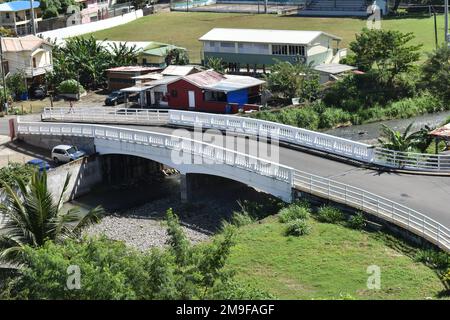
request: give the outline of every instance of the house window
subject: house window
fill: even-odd
[[[214,102],[225,102],[227,101],[227,97],[225,93],[224,92],[214,91],[205,91],[204,95],[204,99],[205,101]]]
[[[33,68],[36,68],[37,66],[36,62],[36,58],[34,56],[32,60],[33,62]]]
[[[8,13],[6,13],[6,19],[10,19],[10,14]]]
[[[9,66],[8,61],[3,61],[2,66],[3,64],[3,70],[4,74],[8,74],[9,72]]]
[[[173,89],[171,91],[171,96],[173,97],[177,97],[177,90]]]
[[[221,42],[220,45],[220,52],[234,53],[235,51],[235,43],[233,42]]]
[[[143,57],[142,62],[145,66],[147,64],[147,60],[148,59],[144,58]]]
[[[305,56],[305,50],[304,46],[291,45],[290,47],[289,45],[289,55],[298,55]]]
[[[287,55],[288,53],[288,46],[286,45],[272,45],[272,54],[275,55]]]

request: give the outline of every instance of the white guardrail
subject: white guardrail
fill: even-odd
[[[82,136],[121,141],[170,149],[192,153],[228,165],[234,166],[289,183],[296,189],[327,199],[335,201],[372,214],[400,226],[450,252],[450,229],[433,219],[415,210],[364,190],[326,178],[314,175],[294,169],[213,145],[185,138],[139,130],[113,127],[109,126],[66,123],[37,123],[23,122],[18,119],[18,134],[65,135]]]
[[[102,125],[89,124],[61,123],[27,122],[21,121],[19,117],[17,127],[18,134],[61,135],[91,137],[97,139],[104,139],[144,145],[189,153],[210,160],[208,163],[221,164],[228,165],[250,171],[261,175],[266,176],[288,183],[292,186],[292,168],[287,167],[279,164],[214,145],[178,136],[140,130],[115,127]]]
[[[393,151],[354,141],[322,133],[268,121],[237,116],[204,113],[187,111],[171,110],[144,109],[108,108],[103,107],[83,108],[74,108],[74,112],[68,112],[68,108],[45,108],[42,114],[42,120],[70,121],[114,123],[159,124],[166,124],[219,129],[269,137],[300,146],[344,157],[350,159],[381,166],[406,170],[441,172],[450,172],[450,155],[439,155]]]

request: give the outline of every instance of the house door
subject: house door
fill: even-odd
[[[195,108],[195,92],[193,91],[188,91],[189,107],[190,108]]]

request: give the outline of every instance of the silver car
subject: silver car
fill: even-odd
[[[78,150],[77,147],[69,145],[56,145],[52,150],[51,156],[54,161],[56,164],[61,163],[67,163],[80,158],[86,155],[85,151]]]

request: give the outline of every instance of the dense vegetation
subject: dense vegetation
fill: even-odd
[[[60,241],[65,239],[78,237],[82,228],[90,223],[97,221],[102,213],[102,209],[98,207],[93,209],[86,213],[81,213],[76,207],[65,212],[61,211],[63,196],[66,191],[71,175],[67,175],[65,182],[57,201],[54,200],[47,186],[47,173],[35,170],[29,178],[28,166],[23,168],[27,171],[23,172],[18,170],[7,172],[5,180],[0,180],[6,194],[6,199],[0,205],[0,216],[2,216],[2,226],[4,230],[0,235],[0,260],[9,263],[22,263],[24,251],[27,246],[34,248],[41,247],[49,240]],[[12,179],[14,182],[5,182]],[[26,180],[30,180],[28,185]]]
[[[315,130],[331,128],[342,125],[357,124],[391,119],[406,118],[450,109],[450,84],[447,80],[450,69],[450,49],[442,47],[432,52],[422,66],[416,64],[420,57],[419,52],[421,46],[409,44],[413,38],[412,33],[402,33],[397,31],[373,30],[364,29],[350,45],[353,53],[344,62],[357,66],[364,74],[350,74],[329,85],[320,92],[314,80],[310,75],[313,71],[305,66],[302,66],[310,71],[299,74],[302,81],[293,82],[289,77],[290,73],[295,76],[298,66],[285,62],[276,65],[275,72],[267,76],[267,89],[276,97],[284,97],[284,105],[289,104],[289,100],[295,96],[305,103],[298,107],[280,108],[266,110],[252,115],[258,118]],[[292,95],[285,94],[287,89]],[[315,89],[311,95],[311,88]]]
[[[29,189],[19,188],[20,195],[9,189],[7,204],[2,206],[2,213],[10,217],[8,231],[2,238],[2,244],[20,239],[20,246],[3,246],[2,262],[19,262],[9,274],[1,273],[0,297],[6,299],[249,299],[284,298],[419,298],[444,296],[449,288],[450,263],[447,254],[431,250],[419,250],[383,233],[367,230],[366,217],[361,213],[348,216],[334,206],[312,207],[308,202],[300,201],[287,205],[273,198],[257,203],[243,201],[240,210],[234,213],[230,223],[224,222],[220,231],[210,241],[197,245],[191,245],[179,224],[177,216],[170,209],[166,213],[166,226],[169,237],[166,248],[139,252],[126,246],[122,242],[112,241],[102,237],[81,237],[78,226],[68,213],[59,213],[59,206],[51,200],[46,188],[45,175],[35,173],[32,177]],[[382,269],[382,286],[380,290],[366,289],[367,267],[374,264]],[[16,179],[19,186],[23,183]],[[277,218],[272,215],[278,212]]]
[[[96,89],[102,86],[106,83],[106,69],[119,66],[132,65],[136,63],[137,55],[137,50],[135,46],[129,47],[124,44],[114,44],[106,46],[100,42],[98,42],[92,37],[88,38],[74,37],[66,40],[64,46],[55,46],[53,50],[53,72],[49,74],[47,79],[51,87],[57,88],[63,81],[73,79],[78,80],[84,88]]]
[[[249,286],[236,283],[232,273],[224,267],[234,240],[235,228],[230,225],[225,225],[222,231],[212,242],[197,246],[190,245],[179,224],[177,216],[169,209],[166,216],[167,230],[169,235],[168,248],[164,250],[154,249],[144,253],[128,248],[123,243],[108,240],[104,238],[85,238],[80,241],[67,240],[60,244],[49,241],[39,248],[25,247],[23,258],[24,266],[17,277],[10,279],[1,298],[18,299],[165,299],[256,299],[271,298],[269,294]],[[78,269],[80,273],[79,281],[71,277]]]

